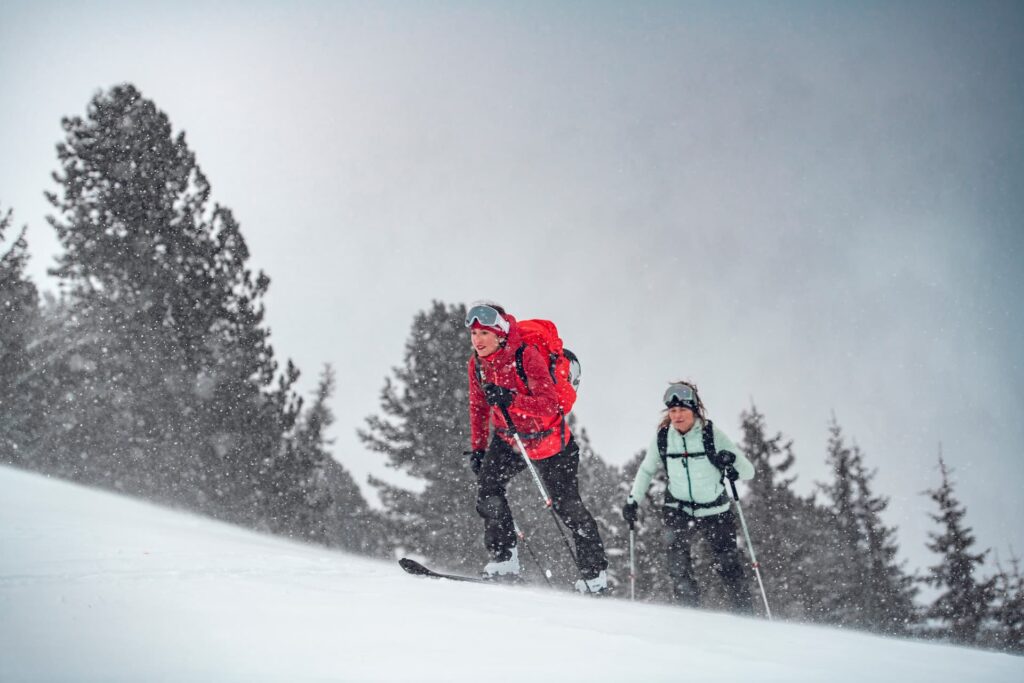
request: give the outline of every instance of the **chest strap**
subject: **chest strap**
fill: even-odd
[[[668,454],[667,449],[668,432],[670,425],[660,428],[657,434],[657,442],[658,450],[667,474],[667,461],[668,457],[677,458],[696,457],[704,455],[713,460],[717,452],[715,447],[714,440],[713,423],[709,420],[705,420],[702,429],[702,436],[704,448],[704,453],[692,453]]]
[[[554,432],[554,428],[552,428],[541,432],[529,433],[517,432],[520,437],[525,440],[538,439],[546,437]],[[495,427],[495,432],[502,435],[511,436],[511,430],[504,428]]]

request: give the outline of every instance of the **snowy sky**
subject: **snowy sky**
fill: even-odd
[[[336,454],[360,478],[380,467],[355,439],[391,367],[399,364],[412,316],[436,298],[454,303],[494,297],[520,317],[551,317],[583,361],[584,383],[577,411],[599,454],[620,464],[650,440],[667,380],[696,379],[713,418],[737,436],[739,412],[755,400],[773,427],[795,438],[802,491],[822,476],[828,420],[833,413],[866,453],[913,567],[926,564],[930,503],[920,492],[938,483],[935,458],[941,442],[982,545],[1023,553],[1024,420],[1022,218],[1024,67],[1020,49],[1024,12],[1020,3],[517,3],[171,3],[1,2],[0,7],[0,207],[14,209],[16,225],[28,224],[33,276],[42,286],[58,245],[45,219],[61,116],[82,113],[94,92],[125,80],[134,83],[183,129],[220,202],[236,211],[256,265],[272,277],[267,313],[276,351],[300,364],[308,391],[325,361],[338,371]]]

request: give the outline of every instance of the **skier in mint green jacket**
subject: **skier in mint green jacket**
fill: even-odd
[[[724,478],[748,480],[754,477],[754,466],[726,435],[705,418],[704,409],[694,384],[687,382],[672,383],[663,396],[667,412],[638,469],[631,492],[622,510],[623,518],[632,525],[638,518],[638,502],[643,499],[659,467],[664,467],[669,478],[662,512],[668,539],[667,559],[674,600],[679,604],[696,607],[700,602],[700,590],[693,576],[690,549],[698,534],[703,536],[715,554],[715,566],[724,583],[732,607],[736,612],[752,613],[752,603],[737,543],[735,519],[725,485]]]

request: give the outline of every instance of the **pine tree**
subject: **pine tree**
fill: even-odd
[[[476,484],[465,451],[469,445],[467,363],[470,353],[463,323],[466,311],[464,304],[448,305],[435,300],[429,310],[416,313],[405,349],[404,366],[393,368],[394,378],[387,378],[381,394],[381,414],[367,418],[366,427],[358,433],[365,445],[388,459],[388,465],[410,478],[417,491],[371,476],[371,484],[378,489],[384,506],[390,546],[402,552],[424,556],[431,562],[457,570],[479,570],[483,556],[482,523],[475,510]]]
[[[328,402],[335,388],[334,370],[328,365],[323,369],[313,403],[304,411],[288,441],[288,446],[270,469],[275,482],[275,495],[271,506],[281,532],[326,545],[337,546],[370,554],[381,554],[381,531],[379,523],[349,472],[331,456],[326,432],[335,419]]]
[[[996,577],[995,592],[997,599],[993,609],[996,625],[996,632],[992,640],[994,645],[1002,650],[1024,655],[1024,577],[1021,573],[1019,558],[1011,553],[1010,568],[1005,570],[997,561],[998,573]]]
[[[259,524],[273,490],[266,487],[268,463],[279,453],[298,408],[290,389],[299,372],[290,364],[280,376],[263,322],[263,301],[270,279],[247,269],[248,249],[230,210],[210,203],[210,187],[181,134],[173,135],[169,118],[129,84],[95,95],[85,116],[63,120],[66,140],[57,147],[62,169],[55,177],[63,192],[48,195],[58,214],[49,219],[65,249],[54,272],[66,294],[67,332],[77,345],[54,358],[55,374],[71,380],[57,394],[73,396],[60,420],[67,428],[53,445],[70,476],[164,499],[176,500],[232,520]]]
[[[829,528],[821,525],[822,512],[809,500],[796,494],[792,487],[797,478],[789,474],[796,461],[792,442],[785,439],[781,432],[769,437],[765,415],[753,405],[741,414],[742,439],[739,445],[755,467],[755,478],[746,483],[747,493],[743,503],[749,530],[761,568],[762,577],[773,614],[793,618],[820,620],[828,579],[824,571],[826,555],[823,550]],[[750,590],[757,596],[756,577],[751,577]]]
[[[963,526],[966,510],[956,498],[950,477],[951,473],[940,454],[939,459],[941,482],[940,487],[926,492],[939,507],[939,514],[931,514],[932,519],[940,525],[940,532],[929,532],[930,543],[926,546],[940,557],[940,562],[931,568],[925,582],[941,591],[927,612],[927,616],[937,621],[944,636],[955,642],[966,644],[977,644],[983,624],[989,615],[996,578],[981,580],[975,577],[989,550],[974,554],[969,550],[976,542],[970,528]]]
[[[872,494],[871,483],[877,472],[866,470],[860,450],[855,445],[852,460],[852,476],[855,487],[855,513],[861,527],[864,554],[861,558],[865,571],[860,583],[862,621],[871,631],[894,635],[904,634],[916,618],[915,596],[917,592],[913,577],[905,573],[903,566],[897,559],[898,547],[895,528],[885,526],[880,515],[888,505],[888,498]]]
[[[12,212],[8,211],[0,214],[0,461],[26,465],[26,455],[30,445],[40,430],[41,417],[37,384],[32,381],[32,354],[30,347],[38,322],[38,296],[35,286],[24,276],[28,254],[24,227],[6,250],[2,248],[12,221]]]
[[[267,475],[273,492],[267,502],[267,511],[275,532],[301,537],[315,542],[326,543],[329,534],[326,524],[326,513],[333,504],[333,498],[325,482],[325,467],[330,458],[326,450],[325,430],[334,419],[326,403],[334,389],[334,374],[329,366],[324,369],[316,390],[314,402],[299,418],[287,439],[285,448],[271,455],[267,463]]]
[[[831,421],[827,460],[833,475],[831,482],[818,487],[826,496],[827,523],[813,533],[815,545],[822,550],[812,563],[824,571],[816,571],[813,593],[820,595],[816,618],[829,623],[836,623],[888,634],[903,634],[916,618],[914,578],[905,573],[897,558],[896,530],[885,525],[880,516],[888,504],[888,499],[873,493],[871,486],[875,473],[865,467],[863,454],[857,445],[847,446],[841,429],[834,416]]]
[[[861,531],[858,513],[855,474],[859,468],[858,454],[846,444],[841,428],[834,416],[829,426],[830,434],[826,461],[832,476],[830,482],[817,485],[826,498],[824,509],[832,540],[827,544],[826,568],[829,590],[823,597],[820,617],[831,623],[866,628],[870,625],[863,608],[864,598],[862,588],[867,572],[864,556],[865,544]]]
[[[85,332],[87,325],[76,316],[66,297],[58,298],[48,292],[34,316],[29,344],[28,370],[17,379],[21,409],[30,409],[34,417],[29,444],[20,450],[22,466],[64,478],[81,479],[89,464],[85,456],[88,445],[85,439],[78,440],[73,437],[89,434],[87,414],[91,408],[82,387],[96,368],[95,361],[82,351],[91,349],[99,342],[95,334]]]

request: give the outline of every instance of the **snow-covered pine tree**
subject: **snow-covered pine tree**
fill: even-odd
[[[863,588],[867,571],[864,557],[865,545],[858,515],[856,486],[854,476],[858,466],[858,454],[846,444],[841,428],[834,415],[830,423],[826,462],[831,475],[831,481],[817,485],[825,500],[822,528],[830,535],[825,545],[824,567],[827,579],[818,618],[829,623],[866,628],[870,627],[863,608],[866,599]]]
[[[120,85],[94,96],[85,116],[64,119],[65,141],[58,145],[60,194],[47,194],[58,214],[50,218],[64,249],[54,270],[66,295],[66,337],[74,341],[51,361],[59,367],[54,374],[74,380],[56,391],[70,398],[58,418],[66,429],[53,444],[68,475],[146,495],[177,500],[215,515],[249,524],[262,524],[267,497],[265,462],[283,446],[282,435],[290,428],[297,409],[290,388],[298,373],[291,365],[280,377],[263,321],[263,301],[270,279],[247,268],[248,248],[229,209],[210,203],[210,187],[181,133],[174,135],[168,117],[131,85]]]
[[[938,513],[930,515],[940,526],[939,532],[929,532],[930,541],[926,546],[940,557],[939,563],[930,568],[924,582],[941,591],[925,615],[938,623],[940,634],[951,641],[964,644],[977,644],[986,618],[990,616],[996,577],[980,580],[975,574],[983,564],[988,550],[977,553],[970,552],[976,541],[970,528],[964,526],[966,509],[955,496],[950,470],[941,455],[938,459],[941,481],[938,488],[926,492],[939,507]]]
[[[36,330],[39,311],[37,289],[24,275],[28,254],[24,227],[5,250],[4,248],[12,222],[12,211],[0,212],[0,461],[31,466],[26,460],[30,446],[40,431],[41,414],[37,383],[32,381],[32,355],[29,347]]]
[[[380,415],[370,416],[359,436],[369,448],[387,458],[389,466],[410,477],[415,490],[371,476],[371,484],[380,491],[391,547],[401,552],[422,555],[432,563],[460,571],[478,571],[485,560],[482,538],[482,523],[475,510],[476,488],[468,457],[462,453],[469,448],[467,364],[470,348],[464,325],[466,309],[464,304],[447,305],[436,300],[429,309],[415,314],[406,344],[404,365],[393,369],[394,378],[386,378],[381,395]]]
[[[274,458],[270,470],[278,487],[273,506],[283,532],[330,546],[337,546],[367,554],[380,554],[381,531],[378,518],[369,507],[348,470],[330,454],[326,431],[334,421],[334,415],[328,404],[335,388],[335,375],[332,367],[328,364],[322,371],[312,404],[303,411],[281,456]]]
[[[870,487],[877,471],[866,469],[860,449],[854,445],[851,474],[855,486],[854,499],[855,512],[861,527],[864,554],[862,558],[865,572],[861,582],[861,617],[865,626],[873,632],[902,636],[917,619],[917,612],[914,600],[917,590],[913,576],[906,573],[897,558],[898,548],[895,528],[886,526],[880,516],[888,505],[888,498],[874,495]]]
[[[84,320],[75,316],[68,298],[46,294],[39,312],[38,323],[32,342],[32,366],[30,381],[35,387],[34,402],[45,419],[41,420],[24,462],[25,467],[68,479],[111,482],[112,478],[103,479],[99,476],[90,479],[85,476],[98,462],[81,456],[87,454],[88,444],[86,440],[93,438],[93,431],[83,422],[92,406],[83,405],[86,395],[82,386],[94,382],[95,364],[88,353],[98,341],[94,332],[85,332],[89,327]],[[75,441],[75,435],[82,437],[82,441]]]
[[[885,525],[880,516],[888,504],[888,499],[874,494],[870,485],[876,473],[866,468],[863,454],[857,445],[847,446],[841,427],[833,415],[829,428],[827,463],[832,472],[832,481],[818,486],[826,499],[823,508],[811,502],[796,519],[807,554],[802,561],[801,598],[814,620],[851,626],[888,634],[902,634],[916,620],[914,579],[906,574],[897,559],[896,530]]]
[[[266,459],[266,476],[269,480],[272,494],[266,501],[268,519],[275,532],[308,539],[315,542],[327,543],[326,512],[333,504],[333,496],[326,485],[324,468],[330,457],[326,450],[326,438],[323,432],[334,420],[326,403],[334,389],[334,373],[327,365],[322,372],[315,394],[313,404],[301,414],[292,431],[287,436],[284,448]]]
[[[995,625],[995,632],[991,640],[994,646],[1005,651],[1024,655],[1024,577],[1021,572],[1019,558],[1011,552],[1010,567],[1005,569],[998,561],[995,591],[996,598],[993,610]]]
[[[746,483],[747,492],[743,503],[749,529],[761,567],[762,576],[773,614],[796,619],[820,620],[821,604],[827,579],[824,573],[824,555],[821,542],[826,536],[821,527],[822,513],[810,500],[795,493],[792,487],[797,477],[788,475],[795,462],[792,441],[786,439],[781,432],[769,437],[765,416],[754,404],[741,414],[742,439],[739,445],[755,467],[755,478]],[[752,575],[750,587],[753,595],[757,595],[756,579]]]

